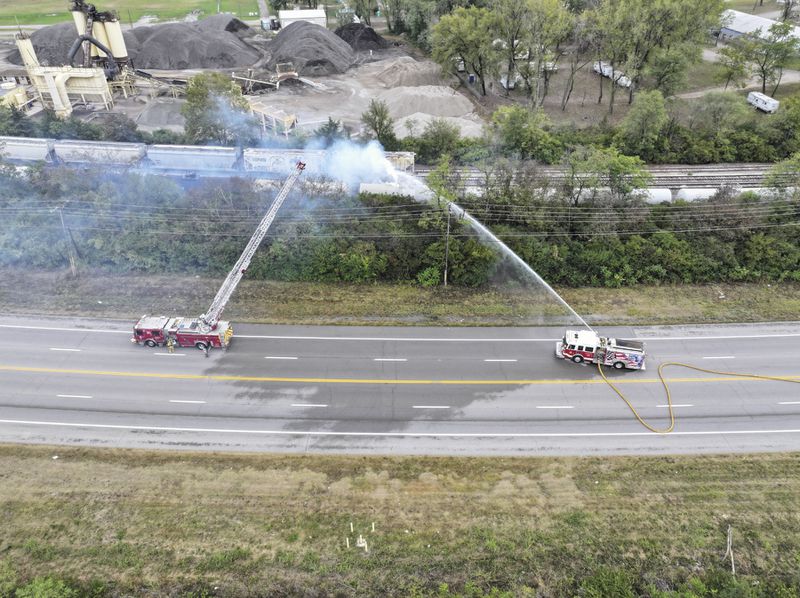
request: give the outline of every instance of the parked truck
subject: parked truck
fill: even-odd
[[[619,370],[625,369],[642,370],[646,369],[645,361],[646,355],[644,342],[636,340],[629,340],[603,337],[591,330],[567,330],[563,338],[556,343],[555,353],[558,358],[569,359],[575,363],[597,363],[615,368]]]

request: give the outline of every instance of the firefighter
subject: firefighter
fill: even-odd
[[[174,344],[175,346],[174,340],[170,337],[169,337],[166,343],[167,347],[169,353],[174,353]]]
[[[203,347],[205,359],[209,357],[209,348],[210,348],[208,344],[205,344]]]

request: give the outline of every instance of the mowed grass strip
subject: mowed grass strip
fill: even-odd
[[[512,594],[572,596],[597,569],[620,570],[643,586],[650,582],[673,587],[688,577],[722,571],[728,525],[733,528],[737,574],[743,580],[796,583],[800,547],[800,454],[775,455],[590,458],[469,458],[228,455],[102,449],[27,447],[0,445],[0,572],[20,584],[36,576],[51,575],[116,594],[179,595],[189,589],[217,587],[213,595],[428,595],[445,583],[451,591],[500,589]],[[354,545],[359,534],[367,540],[368,552]]]
[[[422,288],[415,285],[298,283],[242,280],[224,315],[235,322],[322,325],[397,325],[498,326],[559,325],[572,321],[564,308],[552,297],[539,290],[511,285],[499,285],[477,289],[452,287]],[[223,279],[172,275],[114,275],[83,270],[76,279],[64,273],[0,268],[0,313],[47,314],[82,317],[139,318],[143,313],[188,315],[204,313]],[[772,284],[644,286],[615,289],[591,288],[563,288],[557,289],[576,311],[595,325],[745,322],[795,320],[800,312],[800,283]]]
[[[195,11],[205,16],[217,13],[217,0],[102,0],[94,3],[100,11],[115,10],[119,13],[121,21],[126,25],[146,15],[152,15],[161,20],[180,19]],[[0,25],[14,25],[18,22],[23,25],[38,24],[51,24],[71,20],[68,10],[68,0],[9,0],[0,3]],[[233,13],[242,18],[259,18],[248,16],[252,12],[259,13],[256,0],[220,0],[221,11]]]

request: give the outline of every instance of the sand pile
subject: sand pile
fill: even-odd
[[[417,113],[423,113],[434,116],[443,117],[458,117],[466,115],[473,111],[473,106],[467,98],[446,86],[399,87],[382,92],[378,98],[387,104],[391,115],[396,120]]]
[[[389,63],[386,68],[377,74],[376,78],[387,87],[391,88],[405,86],[439,85],[442,81],[441,66],[431,62],[419,62],[409,56],[403,56]]]
[[[269,67],[273,70],[278,63],[291,62],[297,72],[303,75],[327,75],[344,72],[355,63],[355,54],[348,44],[329,30],[321,26],[303,21],[297,21],[282,29],[269,46]]]
[[[476,138],[482,136],[484,122],[476,114],[469,114],[462,117],[439,117],[424,113],[415,113],[399,119],[395,123],[394,130],[397,138],[402,139],[411,135],[418,136],[423,133],[427,124],[434,119],[438,119],[443,120],[458,127],[462,137],[469,138]]]
[[[146,69],[234,68],[252,65],[261,58],[260,52],[245,42],[244,38],[254,33],[245,23],[228,15],[220,14],[192,23],[171,23],[160,25],[137,27],[124,33],[129,55],[137,69]],[[44,65],[56,66],[66,64],[68,51],[77,36],[74,24],[70,22],[42,28],[32,34],[31,39],[40,61]],[[17,51],[9,55],[9,61],[19,65],[22,61]],[[82,64],[82,51],[78,51],[75,64]]]
[[[335,30],[335,34],[341,38],[355,50],[379,50],[387,48],[390,44],[383,37],[376,33],[373,28],[360,23],[350,23]]]

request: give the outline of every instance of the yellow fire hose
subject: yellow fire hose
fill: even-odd
[[[632,412],[639,423],[652,432],[660,434],[667,434],[673,431],[675,424],[675,418],[673,410],[671,395],[671,391],[663,373],[664,369],[671,366],[682,367],[701,372],[720,375],[738,377],[746,379],[752,379],[778,381],[800,384],[800,379],[752,374],[729,372],[708,369],[677,362],[668,362],[660,364],[658,368],[658,375],[661,383],[665,390],[669,412],[670,423],[668,427],[663,429],[656,428],[647,423],[640,415],[631,403],[623,394],[613,382],[606,377],[601,365],[598,360],[597,364],[599,372],[603,379],[626,404]]]

